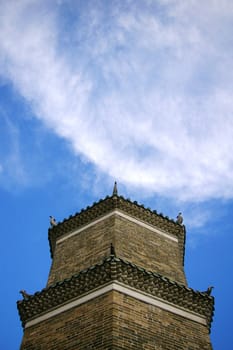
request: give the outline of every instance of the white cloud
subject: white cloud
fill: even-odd
[[[200,207],[202,208],[196,207],[190,209],[186,209],[188,214],[186,218],[185,216],[185,224],[187,228],[191,227],[193,229],[198,229],[197,233],[202,235],[205,234],[210,234],[210,232],[206,232],[202,230],[199,231],[200,227],[201,228],[206,226],[204,225],[212,219],[213,222],[212,211],[213,209],[206,208]]]
[[[219,3],[213,0],[205,1],[188,1],[163,0],[137,5],[130,1],[121,6],[111,2],[103,8],[103,3],[80,5],[76,14],[76,4],[70,1],[60,5],[55,2],[35,1],[1,2],[0,27],[0,74],[11,80],[15,87],[32,105],[36,116],[49,126],[53,131],[70,142],[75,152],[83,155],[103,171],[126,184],[152,190],[156,193],[181,199],[201,200],[220,197],[233,198],[233,185],[231,177],[233,172],[233,118],[233,106],[232,34],[233,6],[230,0]],[[59,11],[68,16],[67,23],[62,22]],[[76,20],[70,17],[69,8]]]

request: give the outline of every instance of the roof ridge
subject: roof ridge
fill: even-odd
[[[97,263],[74,274],[72,276],[56,282],[47,287],[44,288],[40,291],[38,291],[31,295],[29,295],[28,300],[39,294],[44,293],[59,286],[65,284],[63,283],[69,282],[73,279],[75,279],[82,275],[88,274],[89,271],[92,271],[99,267],[103,267],[105,262],[120,262],[124,264],[125,266],[129,266],[147,275],[151,275],[158,278],[164,282],[167,282],[172,285],[176,285],[176,286],[185,290],[189,292],[192,292],[196,294],[205,296],[211,299],[213,297],[208,295],[204,292],[198,291],[186,286],[183,284],[173,280],[166,276],[151,270],[148,270],[132,262],[112,254],[106,256],[102,261]]]
[[[43,289],[26,299],[18,301],[17,305],[23,326],[29,320],[54,308],[64,304],[81,296],[115,281],[145,293],[194,312],[201,314],[205,316],[210,327],[213,315],[214,307],[214,297],[208,295],[194,290],[176,282],[166,277],[140,267],[131,262],[125,260],[112,254],[110,254],[102,260],[102,262],[80,271],[72,276]]]
[[[164,216],[161,212],[160,214],[155,210],[152,211],[150,207],[146,208],[143,204],[139,205],[137,201],[132,202],[129,198],[125,199],[123,196],[119,196],[115,194],[111,196],[106,196],[105,198],[93,203],[92,206],[87,206],[86,209],[82,209],[78,212],[54,226],[48,229],[48,237],[49,239],[51,256],[53,256],[53,252],[55,248],[56,239],[63,235],[73,231],[80,227],[82,227],[91,222],[103,216],[113,210],[118,209],[124,212],[133,217],[137,218],[142,221],[148,223],[153,226],[155,226],[166,232],[169,232],[177,236],[185,234],[185,226],[182,226],[176,223],[173,219],[169,219],[168,216]]]
[[[69,220],[78,216],[84,212],[89,210],[103,202],[109,199],[116,198],[121,199],[125,201],[135,205],[139,208],[141,208],[146,211],[148,211],[152,214],[154,214],[168,221],[180,226],[174,219],[169,217],[170,216],[164,215],[161,211],[160,213],[156,210],[149,207],[145,207],[145,205],[143,204],[138,203],[138,201],[134,200],[134,201],[129,198],[126,198],[122,195],[114,194],[110,196],[108,194],[106,197],[102,198],[97,201],[94,201],[91,205],[87,205],[85,208],[81,208],[80,210],[73,214],[72,214],[65,218],[61,221],[57,222],[57,224],[56,226],[60,225]],[[53,227],[49,229],[51,230],[54,228]]]

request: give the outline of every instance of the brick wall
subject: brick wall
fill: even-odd
[[[112,310],[113,306],[112,301],[112,293],[108,293],[93,300],[51,318],[35,325],[25,329],[23,341],[20,350],[72,350],[111,349],[112,341]]]
[[[186,284],[186,281],[183,268],[182,259],[180,252],[180,248],[177,242],[175,242],[167,238],[129,221],[121,217],[117,217],[115,223],[115,230],[114,243],[117,255],[124,259],[134,263],[137,265],[161,274],[181,283]]]
[[[113,299],[114,306],[113,313],[113,349],[154,350],[212,350],[207,327],[196,322],[187,319],[143,302],[137,300],[118,292],[114,292]]]
[[[69,238],[62,242],[56,244],[56,246],[48,282],[48,286],[55,282],[63,280],[70,277],[74,274],[86,268],[88,268],[103,260],[103,258],[110,255],[110,245],[113,240],[113,234],[115,221],[114,217],[111,217],[81,232],[74,236]]]
[[[110,244],[113,243],[117,256],[134,263],[137,265],[164,275],[178,282],[186,284],[183,268],[180,248],[177,242],[175,242],[126,219],[118,216],[112,216],[98,223],[94,226],[90,227],[67,239],[62,242],[56,244],[56,248],[48,281],[48,285],[67,278],[80,271],[102,261],[102,259],[110,254]]]
[[[100,350],[124,350],[142,350],[212,350],[207,327],[195,322],[161,309],[118,292],[113,291],[72,309],[62,313],[38,324],[25,329],[25,336],[22,343],[21,350],[87,350],[91,349]]]

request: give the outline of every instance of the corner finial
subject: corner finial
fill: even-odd
[[[112,243],[111,242],[110,249],[110,254],[114,256],[116,256],[115,249]]]
[[[49,216],[50,220],[50,224],[52,228],[53,227],[57,225],[57,223],[54,217],[53,216]]]
[[[118,193],[117,187],[117,183],[115,180],[113,191],[113,195],[112,193],[113,197],[115,194],[117,197]]]
[[[209,296],[210,296],[212,291],[214,287],[212,286],[208,287],[208,289],[203,293],[205,293]]]
[[[22,295],[24,300],[28,300],[29,299],[31,295],[29,294],[24,290],[20,290],[20,292]]]
[[[179,223],[177,224],[182,225],[183,221],[182,213],[180,212],[177,217],[176,223]]]

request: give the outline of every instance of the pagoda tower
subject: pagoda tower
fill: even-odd
[[[111,350],[130,349],[161,350],[165,349],[206,350],[212,349],[209,335],[214,307],[214,300],[209,291],[203,292],[196,291],[188,287],[184,271],[185,233],[185,226],[135,202],[118,195],[115,183],[113,194],[50,228],[48,233],[52,262],[46,287],[33,295],[24,294],[24,299],[16,302],[24,330],[21,350],[87,350],[92,349]]]

